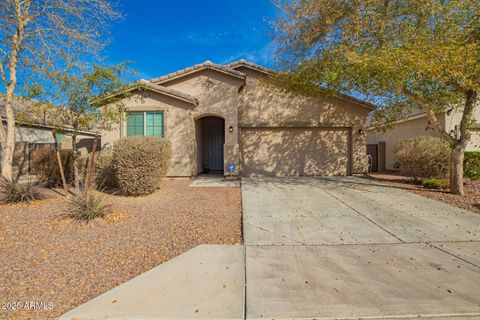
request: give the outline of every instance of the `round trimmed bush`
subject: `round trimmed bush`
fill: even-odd
[[[170,163],[172,151],[170,143],[166,140],[155,137],[136,136],[119,139],[114,145],[112,153],[113,162],[113,166],[116,176],[118,185],[123,192],[128,195],[146,195],[152,193],[160,187],[161,178],[166,175]]]
[[[399,168],[402,175],[410,177],[415,183],[418,183],[425,179],[430,178],[442,177],[446,176],[449,170],[450,148],[447,142],[439,138],[428,136],[421,136],[401,141],[396,146],[394,152],[395,157],[399,163],[400,167]]]

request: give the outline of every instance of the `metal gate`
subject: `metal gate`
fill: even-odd
[[[378,145],[376,144],[367,144],[367,153],[369,160],[369,172],[378,172]]]

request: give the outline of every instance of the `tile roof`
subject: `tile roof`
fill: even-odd
[[[179,91],[159,85],[143,79],[141,79],[135,84],[139,85],[144,86],[151,90],[155,91],[162,94],[168,95],[193,104],[197,106],[198,102],[197,98]]]
[[[210,61],[206,61],[204,62],[175,72],[156,78],[152,79],[149,81],[156,84],[160,84],[173,79],[184,76],[199,70],[208,69],[212,69],[217,70],[224,73],[229,74],[235,77],[245,79],[246,75],[239,71],[235,70],[231,68],[227,65],[216,64]]]
[[[33,108],[38,107],[38,103],[35,101],[25,97],[16,94],[13,107],[16,119],[17,125],[21,126],[36,127],[51,129],[56,129],[56,127],[51,124],[49,113],[44,113],[43,117],[40,115],[33,112]],[[5,100],[4,95],[0,95],[0,119],[6,121],[6,113]],[[90,135],[94,136],[96,132],[83,130],[77,131],[86,135]],[[63,130],[71,131],[70,127],[65,126]]]
[[[249,67],[249,68],[257,70],[264,73],[270,74],[274,72],[274,70],[248,61],[243,59],[240,59],[240,60],[232,62],[226,65],[227,66],[233,69],[235,69],[241,67]]]
[[[276,71],[274,70],[242,59],[228,64],[216,64],[210,61],[206,61],[202,63],[194,65],[172,73],[148,80],[142,79],[130,85],[126,90],[132,91],[140,85],[146,87],[150,90],[176,98],[193,104],[198,106],[198,101],[195,97],[162,85],[167,82],[190,74],[205,69],[212,69],[242,79],[246,79],[247,75],[245,73],[235,70],[241,67],[246,67],[267,74],[272,74]],[[348,95],[337,93],[334,95],[340,98],[360,105],[370,110],[374,110],[376,106]]]

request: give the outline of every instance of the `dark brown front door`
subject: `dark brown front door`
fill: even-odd
[[[224,131],[224,120],[220,118],[214,117],[207,117],[203,119],[203,144],[204,150],[203,154],[205,163],[207,168],[212,171],[224,171],[223,165],[224,155],[223,149],[225,140]]]

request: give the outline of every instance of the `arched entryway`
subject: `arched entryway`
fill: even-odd
[[[213,173],[211,172],[223,173],[224,169],[224,154],[225,132],[225,120],[222,118],[214,116],[206,116],[196,120],[195,124],[196,130],[197,154],[197,173]]]

